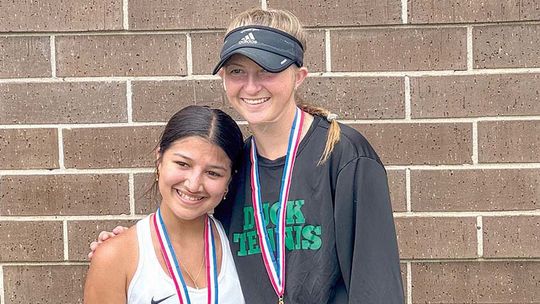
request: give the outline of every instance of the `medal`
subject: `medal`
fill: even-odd
[[[272,285],[279,299],[279,304],[284,304],[283,297],[285,289],[285,230],[287,203],[294,164],[301,136],[304,117],[304,112],[297,108],[293,124],[290,132],[284,170],[282,176],[280,189],[279,204],[276,220],[276,242],[275,255],[270,242],[270,237],[266,229],[267,224],[264,215],[261,196],[256,147],[255,139],[252,137],[251,144],[250,156],[251,162],[251,184],[255,223],[264,264]]]
[[[181,304],[191,304],[187,287],[180,268],[177,258],[164,222],[161,216],[159,207],[153,218],[153,222],[164,260],[169,273],[173,281],[179,300]],[[204,233],[205,245],[206,277],[208,296],[207,304],[218,304],[218,290],[217,277],[218,275],[214,236],[209,216],[205,216],[205,229]]]

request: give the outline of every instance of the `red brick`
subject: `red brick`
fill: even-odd
[[[476,218],[469,217],[459,218],[444,217],[440,218],[434,217],[427,218],[417,217],[401,217],[395,219],[396,228],[400,253],[400,258],[411,259],[430,259],[453,258],[473,258],[477,256]]]
[[[468,164],[472,163],[472,129],[470,124],[460,123],[415,123],[407,124],[397,123],[395,124],[351,124],[351,126],[359,131],[366,136],[369,141],[377,151],[383,162],[387,165],[432,164]]]
[[[59,167],[58,162],[59,157],[58,150],[58,137],[56,129],[4,129],[0,131],[0,169],[53,169]]]
[[[68,175],[42,175],[6,176],[0,177],[0,215],[82,215],[103,215],[129,213],[128,182],[128,176],[119,174],[85,175],[72,174]]]
[[[3,235],[0,239],[0,262],[47,261],[58,261],[63,260],[63,233],[62,222],[56,221],[43,222],[35,221],[0,221],[0,235]]]
[[[405,171],[401,170],[388,170],[387,173],[391,201],[392,203],[392,208],[394,212],[400,212],[407,211],[406,192],[406,175]]]
[[[89,246],[91,242],[96,240],[98,235],[102,231],[110,231],[117,226],[122,226],[129,227],[136,223],[136,220],[108,220],[104,221],[68,221],[68,237],[69,245],[68,243],[69,261],[86,261],[88,260],[87,256],[90,250]]]
[[[155,173],[141,173],[139,174],[134,174],[134,187],[135,191],[134,195],[135,199],[135,213],[144,215],[149,214],[155,211],[159,207],[160,199],[160,195],[156,185],[156,188],[151,188],[155,180]]]
[[[536,1],[522,1],[518,0],[498,1],[451,0],[447,1],[434,1],[408,0],[408,17],[409,23],[458,23],[491,22],[513,21],[536,20],[540,19],[540,4]]]
[[[498,68],[521,67],[540,67],[540,25],[537,24],[525,25],[505,25],[473,27],[473,44],[474,68]]]
[[[5,111],[0,112],[0,124],[15,124],[70,123],[127,122],[126,89],[124,84],[112,82],[102,83],[95,82],[87,83],[63,83],[30,83],[0,84],[0,106],[5,104]]]
[[[424,70],[466,70],[466,28],[421,28],[387,29],[336,30],[331,30],[331,46],[332,70],[340,72],[357,71],[383,71]]]
[[[508,74],[502,75],[454,76],[411,78],[411,91],[412,117],[417,118],[450,117],[468,117],[526,115],[540,114],[540,93],[537,88],[540,87],[540,74]]]
[[[360,0],[356,1],[339,0],[333,1],[316,0],[310,1],[306,0],[300,1],[274,0],[268,0],[267,4],[269,8],[276,8],[289,10],[295,14],[305,26],[335,26],[358,25],[401,24],[401,0],[379,1]]]
[[[495,122],[478,122],[478,131],[479,161],[485,163],[493,163],[500,162],[504,163],[519,162],[540,162],[540,121],[497,121]]]
[[[122,0],[95,0],[91,2],[83,0],[73,0],[69,1],[57,0],[49,0],[44,2],[38,2],[22,3],[18,1],[2,1],[2,19],[0,19],[0,32],[21,32],[82,31],[105,30],[117,30],[122,29]]]
[[[309,77],[300,88],[301,99],[309,103],[323,107],[338,115],[340,119],[393,118],[404,118],[405,114],[404,104],[404,83],[403,78],[395,77],[386,78],[358,77]]]
[[[154,159],[154,149],[157,143],[162,127],[112,127],[110,128],[94,128],[68,129],[64,130],[64,138],[65,164],[66,168],[130,168],[153,167]]]
[[[540,258],[540,216],[516,216],[514,217],[483,217],[483,224],[484,245],[483,247],[484,257],[509,258]]]
[[[50,51],[50,41],[49,37],[0,37],[0,78],[7,78],[30,77],[44,77],[51,76]],[[0,19],[0,27],[2,22]],[[22,49],[26,51],[21,52]]]
[[[515,170],[511,169],[501,170],[457,170],[411,171],[411,203],[413,211],[499,211],[522,210],[535,210],[539,208],[540,188],[536,186],[540,184],[540,170]]]
[[[84,36],[61,36],[56,38],[57,66],[57,76],[151,76],[186,75],[187,71],[186,60],[186,37],[182,35],[165,34],[161,35],[106,35]]]
[[[5,290],[4,294],[5,302],[7,304],[46,303],[83,303],[83,291],[86,274],[88,267],[85,265],[50,265],[28,266],[4,266],[4,286]]]
[[[538,303],[540,299],[540,263],[535,261],[525,262],[460,262],[438,263],[412,263],[413,303]]]
[[[229,104],[225,95],[222,89],[222,84],[220,80],[184,80],[180,81],[139,81],[133,82],[132,94],[133,106],[133,121],[159,121],[166,122],[176,112],[186,106],[195,104],[208,106],[221,109],[239,119],[239,117]]]
[[[247,9],[254,7],[260,7],[260,2],[255,0],[232,1],[219,0],[207,2],[198,1],[152,0],[130,0],[129,21],[129,29],[142,30],[169,29],[192,29],[225,28],[235,15]]]

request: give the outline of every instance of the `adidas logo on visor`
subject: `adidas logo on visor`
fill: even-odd
[[[254,36],[253,33],[249,33],[241,39],[238,43],[239,44],[256,44],[257,42],[257,41]]]

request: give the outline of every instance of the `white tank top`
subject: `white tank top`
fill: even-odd
[[[127,297],[128,304],[170,304],[179,303],[173,281],[163,269],[159,263],[152,241],[150,226],[150,215],[137,223],[137,233],[139,253],[138,265],[135,273],[129,285]],[[218,276],[219,303],[241,304],[245,303],[228,241],[221,223],[214,219],[221,240],[222,248],[222,262],[220,272]],[[207,304],[207,288],[197,289],[188,286],[189,297],[192,304]]]

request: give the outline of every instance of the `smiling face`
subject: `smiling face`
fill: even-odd
[[[222,78],[225,91],[229,101],[238,113],[252,125],[282,121],[284,117],[294,116],[296,106],[294,96],[295,88],[301,84],[307,75],[307,69],[303,67],[299,68],[295,66],[291,66],[283,71],[278,73],[271,73],[265,70],[246,56],[236,54],[231,57],[219,73]]]
[[[158,185],[162,197],[161,208],[165,212],[170,211],[180,220],[194,220],[214,209],[222,199],[227,190],[228,184],[231,178],[231,160],[221,148],[200,137],[191,136],[176,140],[170,145],[165,152],[161,154],[158,163],[159,180]]]

